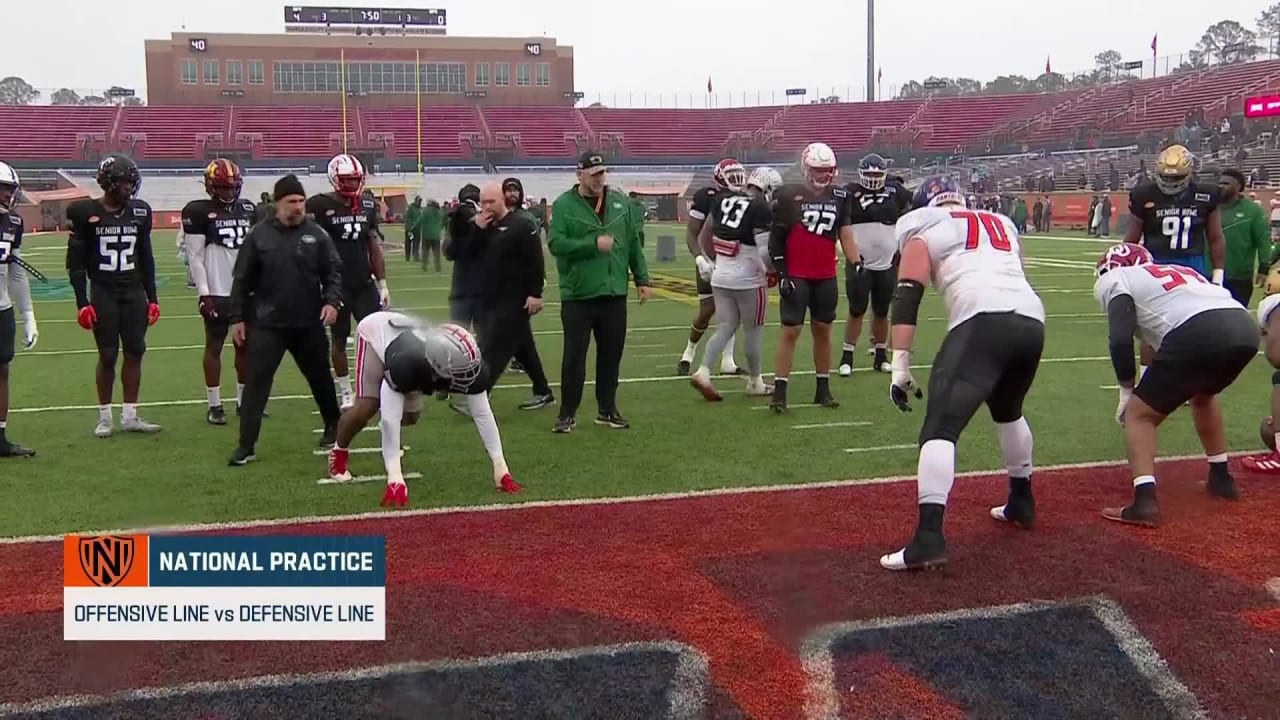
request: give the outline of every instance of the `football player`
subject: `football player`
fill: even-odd
[[[330,477],[339,481],[350,481],[348,449],[353,438],[376,414],[380,414],[382,451],[388,478],[382,506],[406,506],[407,488],[401,467],[400,428],[418,422],[424,395],[453,392],[466,395],[468,409],[491,460],[496,490],[506,493],[517,493],[523,488],[513,479],[503,455],[501,437],[488,400],[489,376],[474,337],[461,326],[449,324],[429,328],[401,313],[376,311],[358,324],[356,362],[357,398],[338,423],[337,441],[329,456]]]
[[[1192,155],[1183,145],[1170,145],[1158,155],[1151,179],[1140,182],[1130,193],[1130,216],[1124,239],[1124,243],[1144,245],[1156,264],[1187,266],[1219,286],[1224,283],[1225,243],[1219,208],[1221,190],[1217,184],[1195,182]],[[1152,361],[1154,350],[1144,342],[1140,351],[1141,365],[1138,375],[1140,380]]]
[[[7,440],[7,420],[9,405],[9,366],[14,357],[16,328],[15,309],[22,313],[24,325],[24,349],[29,350],[36,346],[38,331],[26,270],[19,260],[24,228],[22,217],[12,209],[16,203],[20,182],[17,172],[7,164],[0,161],[0,458],[35,456],[35,451]]]
[[[1261,439],[1271,452],[1255,456],[1247,457],[1242,460],[1242,468],[1248,472],[1267,475],[1280,475],[1280,433],[1275,430],[1274,419],[1280,416],[1280,313],[1273,312],[1280,306],[1280,265],[1273,260],[1263,286],[1265,295],[1257,310],[1258,323],[1265,341],[1265,352],[1267,360],[1276,371],[1272,375],[1271,414],[1264,419],[1260,429]]]
[[[931,368],[925,417],[919,434],[918,485],[918,524],[914,537],[903,549],[880,557],[881,566],[890,570],[925,568],[947,562],[942,523],[955,472],[956,443],[969,422],[984,403],[994,423],[1010,480],[1006,504],[990,509],[995,520],[1030,529],[1034,523],[1035,511],[1031,483],[1034,436],[1023,414],[1023,402],[1034,380],[1044,346],[1044,304],[1024,277],[1020,238],[1011,220],[1003,215],[966,208],[963,192],[951,177],[941,176],[926,179],[915,192],[912,210],[896,225],[902,254],[892,306],[892,352],[891,401],[902,411],[911,411],[910,396],[923,397],[911,373],[911,353],[925,284],[932,279],[948,311],[948,329]]]
[[[691,378],[691,383],[709,402],[723,399],[711,383],[710,370],[741,325],[747,362],[748,376],[745,393],[750,396],[769,396],[773,390],[762,379],[763,328],[767,312],[768,238],[772,221],[770,203],[773,191],[782,184],[781,177],[773,168],[760,167],[747,179],[745,191],[727,190],[717,195],[708,218],[700,232],[699,241],[704,253],[716,257],[710,282],[713,291],[717,329],[705,348],[701,364]]]
[[[1156,263],[1147,248],[1127,243],[1108,247],[1097,264],[1094,294],[1108,318],[1110,355],[1120,389],[1116,418],[1124,427],[1130,470],[1133,477],[1134,501],[1128,506],[1103,509],[1103,516],[1113,521],[1155,527],[1159,522],[1155,470],[1157,428],[1169,414],[1188,401],[1209,465],[1207,490],[1211,496],[1234,500],[1238,493],[1227,466],[1227,447],[1221,408],[1215,396],[1231,384],[1258,352],[1259,331],[1247,309],[1235,301],[1227,290],[1208,281],[1192,267]],[[1135,335],[1156,351],[1147,372],[1138,379],[1134,365],[1133,340]]]
[[[196,284],[199,311],[205,326],[205,345],[203,367],[208,406],[205,419],[212,425],[225,425],[227,421],[221,400],[221,355],[229,329],[230,295],[235,263],[247,232],[254,223],[255,207],[251,201],[241,198],[243,179],[240,169],[229,160],[217,158],[207,166],[204,175],[205,191],[210,197],[189,202],[182,212],[182,232],[192,279]],[[241,403],[247,370],[245,345],[234,347],[237,415]]]
[[[356,322],[373,313],[390,305],[377,202],[372,196],[363,194],[366,174],[359,160],[352,155],[339,154],[330,161],[326,172],[334,191],[313,196],[307,200],[306,210],[332,237],[342,261],[343,295],[337,321],[331,326],[331,360],[340,391],[342,408],[350,407],[353,401],[347,354],[347,340],[350,335],[353,315]]]
[[[832,408],[840,406],[830,393],[829,378],[831,359],[831,324],[835,321],[838,301],[836,244],[840,245],[846,258],[858,258],[857,245],[850,225],[848,192],[835,184],[838,175],[836,155],[825,143],[812,143],[803,150],[801,160],[804,184],[784,185],[775,192],[774,214],[768,246],[774,269],[778,272],[782,334],[775,361],[775,387],[770,407],[778,414],[787,408],[787,387],[797,342],[808,312],[810,321],[816,377],[814,404]]]
[[[897,243],[894,231],[899,216],[910,208],[911,194],[901,183],[889,180],[887,173],[888,163],[882,156],[873,153],[866,156],[859,163],[859,180],[845,186],[851,199],[851,222],[861,257],[845,259],[845,288],[849,311],[838,373],[843,377],[851,376],[857,343],[862,331],[863,319],[869,304],[872,311],[872,341],[874,348],[873,370],[886,372],[890,370],[886,346],[889,326],[888,315],[896,281]]]
[[[111,408],[116,364],[121,347],[124,355],[120,374],[123,396],[122,431],[152,433],[160,431],[160,426],[142,419],[137,413],[147,329],[161,318],[156,291],[156,274],[151,234],[154,219],[150,205],[136,196],[141,184],[140,170],[131,158],[119,154],[107,157],[99,164],[96,179],[104,194],[100,199],[79,200],[66,209],[70,232],[66,265],[78,308],[77,323],[83,328],[93,332],[98,351],[96,374],[99,415],[94,434],[103,439],[114,433],[114,421]]]
[[[695,281],[699,302],[699,308],[690,330],[689,339],[677,367],[678,375],[689,375],[692,364],[696,357],[698,343],[707,331],[715,310],[712,288],[710,282],[714,261],[704,253],[699,241],[700,233],[718,196],[727,191],[741,192],[746,182],[746,171],[739,161],[732,158],[724,158],[716,165],[712,175],[712,184],[697,191],[691,200],[686,227],[686,240],[688,249],[695,259],[696,269]],[[743,374],[734,358],[734,340],[731,336],[721,359],[721,372],[725,374]]]

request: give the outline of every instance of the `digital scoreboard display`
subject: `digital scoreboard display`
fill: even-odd
[[[347,30],[358,28],[400,29],[415,34],[444,34],[447,22],[445,9],[364,8],[329,6],[284,6],[284,17],[286,30],[297,32],[323,32],[330,29]]]
[[[1271,95],[1267,96],[1249,97],[1244,104],[1245,116],[1249,118],[1263,117],[1280,115],[1280,95]]]

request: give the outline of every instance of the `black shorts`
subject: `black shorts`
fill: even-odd
[[[867,270],[855,271],[853,263],[845,263],[845,292],[851,318],[864,316],[870,304],[874,317],[884,318],[888,315],[897,279],[897,270],[896,266],[881,270]]]
[[[1133,394],[1161,414],[1168,415],[1193,397],[1203,395],[1217,395],[1234,382],[1251,360],[1257,355],[1260,341],[1260,331],[1251,313],[1242,308],[1210,310],[1194,316],[1168,333]]]
[[[146,349],[147,318],[148,302],[144,291],[140,286],[135,288],[93,288],[91,292],[91,303],[97,315],[97,321],[92,330],[99,351],[122,349],[128,355],[142,355]]]
[[[221,333],[225,335],[229,327],[230,323],[229,319],[230,313],[230,297],[224,297],[214,296],[212,300],[217,317],[212,319],[202,315],[203,321],[208,333]]]
[[[1224,279],[1224,288],[1228,290],[1234,299],[1245,307],[1249,306],[1254,286],[1253,278],[1231,278],[1229,277]]]
[[[838,288],[837,279],[833,277],[821,280],[813,280],[794,278],[795,290],[790,296],[780,298],[780,318],[783,326],[800,326],[804,324],[807,310],[811,322],[830,324],[835,321],[838,304]]]
[[[362,289],[356,290],[349,290],[344,288],[340,307],[335,321],[331,328],[332,338],[344,340],[351,336],[352,319],[353,315],[356,323],[369,315],[380,310],[381,305],[377,286],[371,284]]]
[[[16,332],[15,309],[11,307],[0,311],[0,365],[5,365],[11,362],[15,356]]]
[[[927,407],[919,438],[921,444],[934,439],[956,441],[981,406],[986,403],[993,422],[1011,423],[1022,416],[1024,400],[1034,380],[1044,347],[1045,335],[1043,322],[1011,312],[976,314],[948,332],[933,362],[928,384]]]
[[[695,276],[696,292],[700,301],[709,300],[713,297],[713,289],[710,281],[703,279],[700,273],[695,270]]]

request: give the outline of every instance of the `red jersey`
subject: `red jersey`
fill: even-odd
[[[793,278],[811,280],[824,280],[838,277],[838,262],[836,247],[841,229],[850,225],[850,197],[846,189],[834,185],[815,192],[802,184],[784,186],[775,192],[775,222],[787,229],[785,256],[787,274]]]

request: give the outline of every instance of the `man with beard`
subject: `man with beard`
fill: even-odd
[[[1272,246],[1266,215],[1258,204],[1241,193],[1245,185],[1244,175],[1238,170],[1229,169],[1222,172],[1219,182],[1221,196],[1219,208],[1226,249],[1224,286],[1238,302],[1247,307],[1250,301],[1255,282],[1260,286],[1265,283]]]

